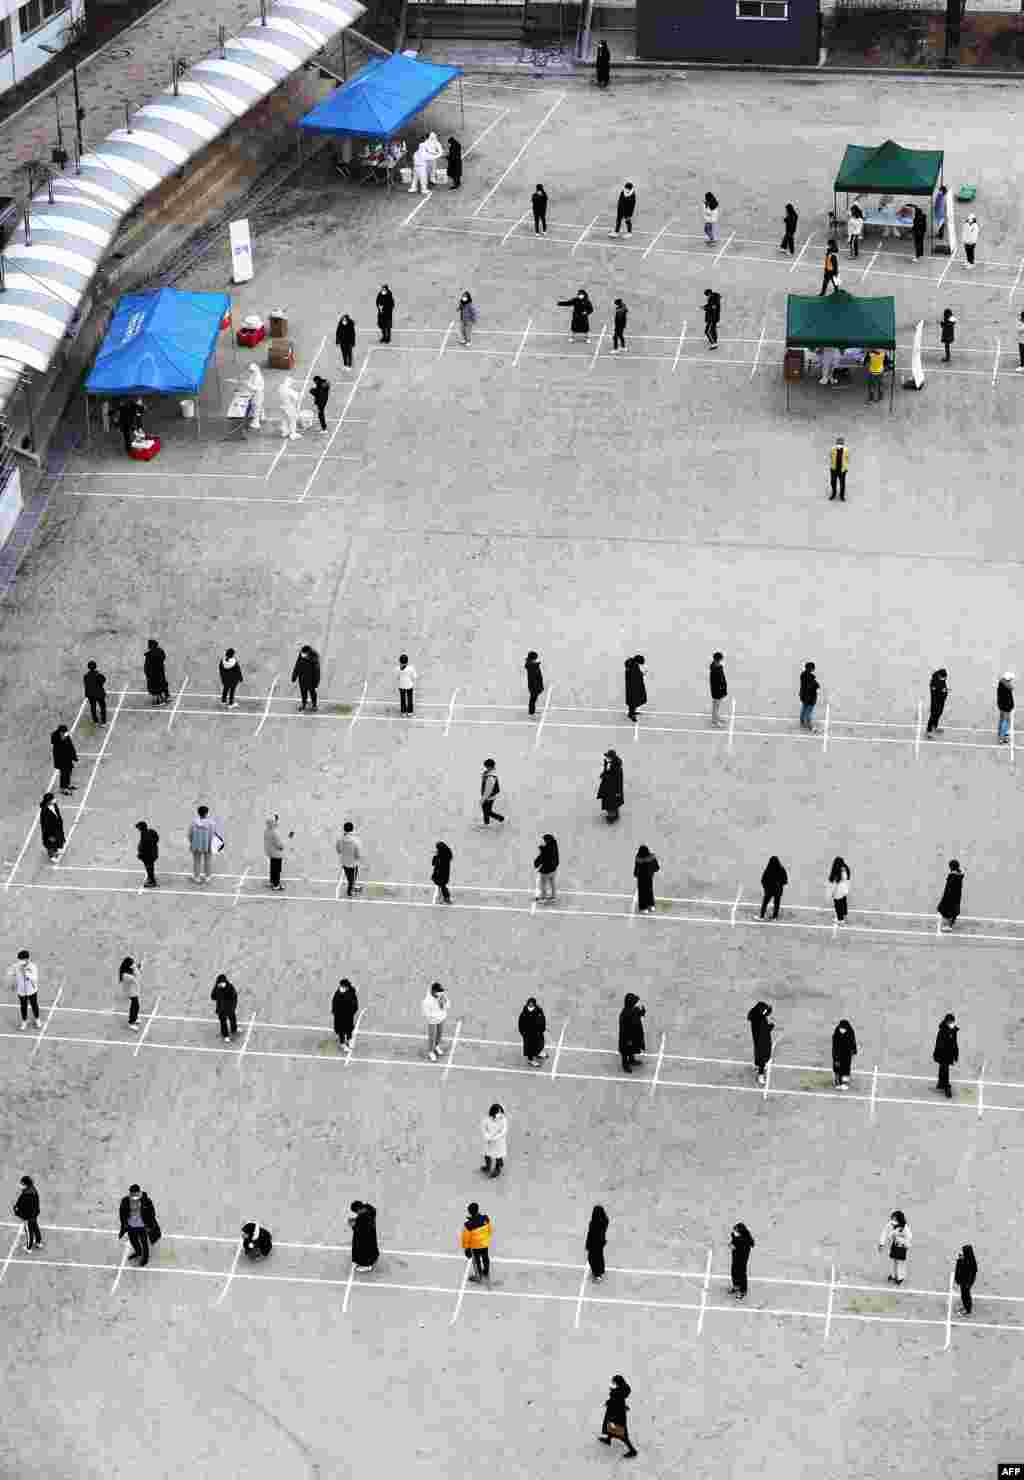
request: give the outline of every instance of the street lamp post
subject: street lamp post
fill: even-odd
[[[84,146],[82,130],[82,123],[84,116],[84,110],[81,106],[77,66],[77,61],[72,59],[71,64],[74,100],[75,121],[79,161],[84,153]],[[40,42],[39,49],[53,55],[60,55],[64,49]],[[58,119],[58,139],[60,132]]]

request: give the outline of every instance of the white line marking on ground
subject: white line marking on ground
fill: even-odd
[[[350,1267],[349,1274],[345,1284],[345,1290],[342,1308],[342,1315],[347,1314],[349,1306],[355,1271],[355,1265],[353,1261]]]
[[[254,739],[260,735],[268,717],[269,717],[271,704],[273,700],[276,686],[280,678],[280,674],[275,674],[270,686],[266,699],[265,706],[257,727],[254,733]]]
[[[8,1252],[0,1269],[0,1283],[3,1282],[18,1246],[22,1238],[22,1230],[20,1225],[15,1233]]]
[[[583,230],[570,251],[570,257],[574,257],[579,246],[582,245],[587,236],[600,219],[600,214],[597,214],[593,219]]]
[[[444,733],[445,738],[449,735],[451,726],[454,720],[458,687],[453,690],[450,700],[447,719],[445,724]]]
[[[713,259],[713,266],[717,266],[724,255],[728,247],[733,240],[736,234],[734,230],[723,243],[723,245]]]
[[[525,210],[512,224],[501,239],[500,245],[504,247],[510,238],[531,212]]]
[[[148,1034],[153,1022],[157,1017],[161,999],[158,993],[153,1007],[148,1017],[140,1035],[134,1047],[133,1053],[133,1057],[137,1057]]]
[[[834,1262],[831,1267],[828,1302],[824,1332],[824,1341],[827,1342],[829,1338],[833,1313],[836,1279],[836,1268]]]
[[[173,705],[169,716],[167,728],[169,733],[172,727],[174,719],[176,716],[189,681],[189,676],[186,674]]]
[[[769,1059],[766,1064],[765,1079],[762,1095],[762,1102],[766,1101],[770,1092],[773,1060]]]
[[[869,1119],[872,1123],[875,1118],[877,1099],[878,1065],[875,1063],[872,1076],[870,1102],[869,1115]]]
[[[923,720],[923,702],[919,700],[917,706],[917,714],[914,745],[915,759],[919,759],[922,734]]]
[[[345,1062],[346,1068],[350,1064],[353,1056],[356,1040],[358,1034],[362,1019],[366,1010],[365,1007],[359,1009],[353,1026],[353,1030],[346,1053]]]
[[[789,272],[793,273],[799,265],[810,244],[813,239],[813,233],[807,237],[807,238],[791,266]]]
[[[443,358],[450,336],[455,326],[455,319],[451,320],[446,329],[439,349],[437,355],[438,360]]]
[[[751,369],[750,377],[751,381],[755,376],[758,368],[758,363],[765,336],[767,326],[766,321],[762,326]]]
[[[650,1084],[649,1097],[653,1098],[658,1085],[665,1052],[666,1034],[662,1033],[653,1077]]]
[[[597,362],[600,352],[607,330],[607,324],[602,324],[600,334],[588,368],[589,371],[592,371]]]
[[[1012,286],[1009,291],[1008,303],[1012,304],[1013,299],[1020,284],[1022,273],[1024,273],[1024,258],[1022,258],[1018,266],[1017,273]]]
[[[986,1064],[983,1060],[980,1070],[977,1087],[978,1097],[978,1120],[982,1118],[984,1111],[984,1076]]]
[[[955,254],[951,252],[942,273],[939,278],[936,287],[941,287],[953,263]]]
[[[478,218],[486,205],[502,184],[507,176],[518,163],[534,140],[550,120],[568,94],[562,92],[540,122],[531,133],[526,141],[473,212],[470,219]]]
[[[233,903],[236,907],[239,902],[246,880],[250,871],[250,866],[247,866],[241,875],[239,875]]]
[[[452,1067],[455,1053],[461,1032],[462,1026],[462,1020],[461,1018],[456,1022],[455,1031],[451,1040],[448,1054],[444,1070],[442,1074],[442,1082],[447,1081]]]
[[[222,1304],[229,1290],[235,1275],[237,1267],[242,1251],[242,1246],[240,1238],[233,1257],[231,1266],[226,1278],[223,1286],[213,1303],[216,1307]]]
[[[347,743],[351,742],[352,734],[358,721],[362,714],[364,706],[366,702],[368,687],[368,679],[365,679],[363,685],[359,700],[353,712],[352,717],[348,726],[347,737]]]
[[[732,702],[728,734],[727,749],[731,754],[734,742],[736,715],[736,700],[734,695]]]
[[[55,1012],[59,1004],[64,989],[62,985],[58,990],[54,999],[50,1006],[41,1030],[37,1035],[30,1058],[30,1062],[34,1060]]]
[[[826,702],[825,711],[825,718],[823,728],[823,744],[822,742],[823,753],[827,754],[828,748],[830,728],[830,713],[831,707],[830,702]]]
[[[871,269],[875,264],[882,249],[881,243],[879,243],[872,257],[863,270],[861,278],[862,283],[866,278]]]
[[[112,735],[127,693],[127,688],[123,688],[93,765],[92,771],[76,813],[75,819],[67,833],[63,853],[66,854],[81,818]]]
[[[528,338],[532,324],[532,316],[528,321],[521,340],[512,363],[512,368],[517,368]]]
[[[545,701],[540,720],[537,727],[534,739],[534,750],[536,751],[539,747],[542,731],[548,715],[552,692],[552,686],[549,686],[546,692]]]
[[[454,1326],[458,1319],[461,1309],[472,1264],[472,1260],[467,1258],[465,1262],[465,1267],[459,1288],[457,1301],[453,1312],[449,1321],[449,1326]]]
[[[697,1328],[697,1336],[702,1335],[712,1269],[713,1249],[709,1247],[706,1263],[702,1288],[702,1295]]]
[[[237,1061],[237,1067],[240,1073],[243,1059],[248,1048],[249,1043],[257,1018],[257,1014],[253,1013],[250,1020],[243,1042],[241,1049],[238,1054]]]
[[[112,1295],[116,1293],[123,1273],[130,1253],[130,1244],[125,1244],[120,1262],[118,1266],[116,1275],[111,1288],[110,1294]]]
[[[507,108],[499,112],[499,116],[488,125],[468,146],[464,151],[464,157],[471,155],[479,146],[490,131],[503,121],[512,110]]]
[[[641,261],[646,260],[648,256],[652,253],[661,237],[665,234],[675,218],[670,218],[654,237],[642,254]]]
[[[567,1026],[566,1022],[562,1027],[556,1048],[556,1052],[552,1063],[551,1074],[550,1076],[553,1081],[557,1078],[558,1065],[564,1042]]]
[[[736,917],[739,904],[742,897],[743,890],[742,884],[738,889],[732,905],[730,917],[730,924],[735,927],[736,921]]]
[[[955,1269],[950,1272],[945,1324],[945,1337],[943,1351],[949,1351],[951,1343],[951,1325],[954,1294],[954,1287]]]
[[[297,502],[304,502],[315,481],[339,431],[343,424],[370,362],[374,346],[370,346],[366,353],[355,380],[352,384],[340,415],[322,453],[315,466]]]
[[[580,1325],[583,1306],[585,1298],[587,1280],[588,1276],[588,1267],[585,1265],[583,1269],[577,1300],[574,1322],[574,1329],[579,1329]]]
[[[422,196],[419,202],[399,224],[400,229],[409,225],[427,203],[431,196],[429,193]]]
[[[1009,725],[1009,748],[1008,752],[1011,768],[1015,763],[1015,733],[1014,712],[1011,711]]]
[[[300,392],[300,403],[304,398],[314,369],[327,343],[326,334],[322,339],[314,356],[307,370]],[[265,476],[265,481],[269,482],[286,450],[290,444],[288,438],[282,437],[278,448],[269,467]]]
[[[676,349],[675,355],[672,366],[672,371],[675,372],[679,362],[687,329],[687,324],[684,320]]]

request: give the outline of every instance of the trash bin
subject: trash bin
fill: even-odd
[[[181,414],[184,419],[194,419],[195,415],[195,401],[191,399],[183,399],[180,403]]]

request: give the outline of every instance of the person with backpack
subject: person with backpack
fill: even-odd
[[[826,296],[829,286],[836,292],[840,290],[840,278],[837,243],[834,238],[829,238],[824,256],[822,285],[818,296]]]
[[[270,1230],[255,1220],[242,1225],[240,1230],[242,1251],[249,1260],[255,1261],[265,1259],[272,1252],[273,1242]]]
[[[472,1260],[473,1272],[468,1277],[469,1282],[478,1283],[484,1280],[490,1281],[490,1259],[489,1250],[492,1233],[491,1221],[486,1213],[482,1213],[476,1201],[467,1205],[467,1216],[464,1222],[461,1237],[461,1244],[467,1260]]]
[[[627,1400],[631,1393],[631,1387],[621,1374],[615,1374],[612,1379],[608,1396],[605,1402],[603,1422],[599,1441],[610,1447],[614,1439],[623,1442],[626,1447],[625,1457],[630,1458],[636,1457],[638,1453],[630,1437],[628,1427],[628,1418],[629,1406]]]
[[[879,1238],[878,1247],[881,1249],[888,1245],[888,1255],[890,1262],[890,1272],[887,1277],[887,1281],[900,1286],[905,1281],[908,1252],[912,1239],[912,1234],[903,1211],[897,1209],[892,1212],[888,1221]]]
[[[39,1195],[33,1180],[30,1175],[23,1175],[20,1180],[21,1190],[12,1208],[14,1215],[23,1222],[26,1253],[43,1246],[43,1241],[39,1225],[40,1205]]]
[[[704,295],[705,301],[703,306],[705,327],[705,335],[709,349],[716,349],[718,345],[718,326],[721,315],[721,294],[711,289],[706,289]]]

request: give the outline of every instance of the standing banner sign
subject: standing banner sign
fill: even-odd
[[[231,221],[229,228],[232,263],[232,281],[237,284],[251,281],[254,274],[251,239],[248,219]]]

